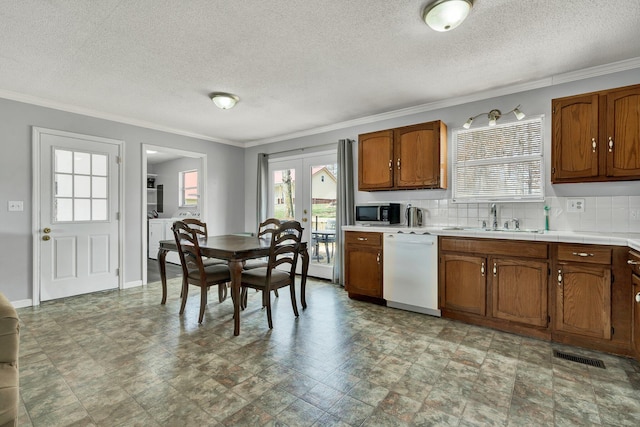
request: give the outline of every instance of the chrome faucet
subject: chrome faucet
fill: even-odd
[[[490,209],[490,213],[492,216],[492,227],[495,231],[498,227],[497,212],[497,207],[495,203],[492,203]]]

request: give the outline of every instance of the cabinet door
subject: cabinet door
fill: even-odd
[[[611,339],[611,269],[607,266],[600,266],[569,264],[559,264],[557,269],[556,288],[556,317],[555,324],[556,330],[598,338]]]
[[[633,293],[632,297],[633,305],[633,323],[632,327],[633,333],[633,345],[637,359],[640,359],[640,276],[632,274],[632,285]]]
[[[599,140],[599,123],[598,119],[599,109],[599,96],[595,94],[553,100],[552,105],[552,182],[576,182],[586,178],[596,178],[599,174],[599,153],[602,149]]]
[[[482,257],[462,255],[446,254],[441,255],[440,268],[442,268],[439,292],[439,298],[440,308],[482,315],[486,315],[486,260]]]
[[[509,258],[494,258],[490,260],[491,270],[492,316],[496,318],[523,323],[536,326],[546,327],[548,323],[548,265],[546,261],[507,259]]]
[[[351,294],[382,298],[382,252],[380,247],[353,245],[347,245],[345,248],[345,288]]]
[[[415,188],[440,187],[440,122],[432,122],[394,129],[394,148],[395,186],[399,188]]]
[[[392,166],[393,150],[393,130],[386,130],[367,134],[363,134],[359,136],[358,149],[358,187],[360,191],[391,189],[393,186],[393,170]]]
[[[609,91],[606,96],[607,100],[606,151],[607,164],[606,175],[613,177],[640,178],[640,87]]]

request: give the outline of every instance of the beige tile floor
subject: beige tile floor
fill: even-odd
[[[233,337],[232,301],[218,302],[214,291],[202,325],[197,324],[199,301],[197,289],[192,288],[185,316],[179,317],[179,279],[171,279],[168,305],[161,306],[159,285],[80,296],[19,310],[22,325],[20,361],[22,401],[19,426],[100,426],[445,426],[508,425],[513,426],[640,425],[640,365],[627,359],[549,343],[451,321],[350,300],[341,287],[314,280],[308,286],[308,308],[295,320],[286,290],[274,303],[274,329],[269,331],[258,293],[250,293],[249,306],[241,315],[241,336]],[[604,360],[606,370],[554,358],[551,351],[555,348]]]

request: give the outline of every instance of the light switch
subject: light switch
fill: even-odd
[[[22,211],[24,210],[23,205],[23,201],[8,201],[8,211]]]

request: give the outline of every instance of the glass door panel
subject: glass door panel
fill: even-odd
[[[323,156],[305,159],[306,168],[309,176],[310,193],[307,202],[310,206],[310,253],[311,259],[310,268],[314,271],[313,275],[329,279],[332,278],[336,237],[336,212],[337,190],[337,165],[335,161],[335,156]]]

